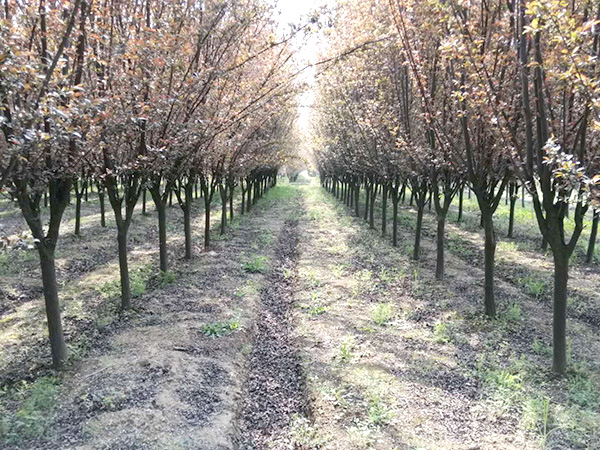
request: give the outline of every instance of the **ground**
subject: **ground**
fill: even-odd
[[[21,248],[0,253],[2,302],[0,306],[0,385],[0,448],[45,449],[430,449],[600,449],[599,352],[600,299],[597,290],[598,266],[583,266],[580,249],[572,271],[569,310],[569,374],[561,379],[550,374],[551,332],[551,260],[537,249],[535,229],[527,208],[518,207],[517,240],[501,239],[498,251],[498,320],[490,321],[483,316],[482,241],[473,201],[466,200],[465,221],[457,226],[454,209],[449,220],[446,280],[435,282],[434,216],[426,215],[421,262],[410,260],[415,213],[407,204],[400,210],[400,247],[393,248],[388,238],[366,224],[312,179],[292,184],[278,182],[247,216],[237,216],[230,230],[207,251],[196,248],[193,261],[183,261],[181,212],[176,205],[168,211],[172,273],[158,276],[156,215],[137,212],[132,226],[131,255],[136,295],[133,312],[118,314],[118,276],[114,228],[100,228],[95,193],[85,205],[83,237],[74,237],[71,207],[64,224],[58,265],[63,314],[72,362],[63,373],[50,371],[36,256],[24,234]],[[0,215],[2,233],[15,240],[25,229],[13,206],[4,201]],[[194,239],[199,246],[203,232],[201,202],[195,202]],[[506,209],[503,205],[496,219],[499,237],[505,231]]]

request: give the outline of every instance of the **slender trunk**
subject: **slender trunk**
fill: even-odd
[[[185,248],[185,259],[190,260],[192,257],[192,245],[191,222],[191,197],[188,201],[187,195],[186,197],[183,209],[184,219]]]
[[[445,223],[446,217],[445,213],[443,214],[438,214],[437,221],[437,249],[436,268],[436,272],[435,276],[437,280],[442,280],[444,277],[445,256],[444,252],[445,248]]]
[[[598,226],[600,219],[600,214],[597,210],[593,210],[593,219],[587,251],[586,258],[586,263],[591,264],[594,258],[596,238],[597,239]]]
[[[541,247],[542,251],[546,252],[548,249],[548,241],[545,236],[542,236],[542,242]]]
[[[398,217],[398,205],[400,197],[396,194],[392,193],[393,215],[393,237],[392,241],[394,247],[397,247],[397,239]]]
[[[67,356],[67,349],[62,328],[59,298],[56,278],[55,259],[54,250],[39,244],[38,249],[39,253],[46,312],[53,363],[54,368],[60,368],[66,360]]]
[[[509,223],[507,237],[509,238],[513,238],[514,236],[514,219],[515,209],[517,198],[518,193],[517,195],[516,188],[514,193],[513,194],[511,189],[511,193],[510,202],[509,219]]]
[[[101,227],[106,227],[105,212],[105,194],[103,189],[99,189],[98,193],[100,208],[100,215],[101,213],[100,221]]]
[[[128,260],[127,241],[128,227],[123,225],[118,225],[118,234],[117,238],[118,242],[118,253],[120,273],[121,289],[121,307],[123,311],[131,308],[131,299],[130,280],[128,268]]]
[[[419,260],[420,250],[420,245],[422,225],[424,209],[424,202],[418,202],[417,209],[417,217],[415,233],[415,239],[413,253],[413,260]]]
[[[486,214],[484,221],[485,238],[484,253],[484,270],[485,274],[484,285],[484,296],[485,312],[487,316],[493,318],[496,314],[494,291],[494,273],[495,259],[496,241],[493,222],[493,218],[492,214]]]
[[[169,192],[169,201],[168,199],[169,203],[169,207],[172,207],[173,201],[173,191],[172,188]]]
[[[360,183],[356,181],[355,190],[355,205],[354,203],[355,211],[355,215],[360,218],[360,204],[359,200],[360,196]]]
[[[156,202],[156,206],[158,214],[159,232],[159,245],[160,267],[160,271],[164,272],[168,272],[168,261],[166,229],[166,203],[161,198],[160,201]]]
[[[205,220],[204,245],[205,249],[208,249],[210,245],[210,216],[211,200],[205,191]],[[249,211],[249,205],[248,208]]]
[[[228,191],[227,187],[220,184],[219,187],[219,191],[222,205],[221,210],[221,215],[220,234],[223,235],[225,234],[227,226],[227,191]]]
[[[554,303],[553,326],[553,371],[557,373],[564,373],[567,366],[566,339],[566,316],[569,257],[564,255],[560,249],[554,251]]]
[[[75,236],[80,236],[81,232],[80,233],[81,227],[81,208],[83,193],[83,189],[76,187],[75,190],[76,201],[75,214],[75,228],[74,232]]]
[[[463,211],[463,204],[464,190],[464,186],[462,186],[459,191],[459,195],[458,212],[457,223],[459,223],[462,221]]]
[[[382,196],[382,235],[384,236],[386,235],[387,227],[387,200],[389,191],[389,187],[386,183],[383,187]]]
[[[230,216],[229,218],[230,222],[233,222],[234,214],[233,200],[234,196],[234,187],[232,186],[230,186],[229,191],[229,204]]]
[[[145,215],[147,214],[146,207],[146,190],[144,187],[142,190],[142,214]]]
[[[246,191],[244,188],[241,188],[241,215],[244,215],[245,211],[245,207]]]
[[[368,182],[365,185],[365,203],[364,220],[367,221],[369,212],[369,207],[371,195],[370,192],[372,188],[372,186],[370,186]]]
[[[370,228],[374,229],[375,228],[374,219],[374,206],[376,198],[377,192],[377,185],[372,185],[371,192],[371,196],[369,204],[369,220]]]

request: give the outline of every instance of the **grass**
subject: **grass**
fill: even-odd
[[[250,273],[264,273],[268,271],[268,267],[267,262],[268,262],[268,258],[264,256],[254,255],[247,261],[243,265],[243,271]]]
[[[27,440],[43,438],[49,431],[57,405],[60,386],[60,380],[55,377],[41,377],[32,383],[23,381],[12,388],[6,388],[0,392],[0,440],[6,443],[15,445]],[[13,409],[9,407],[14,405],[18,405]]]
[[[216,338],[224,336],[236,331],[240,329],[240,323],[239,319],[229,319],[231,320],[205,324],[202,328],[203,332],[206,336]]]
[[[373,322],[377,325],[382,326],[387,324],[393,319],[394,315],[394,306],[390,303],[380,303],[374,307],[371,314],[371,318]]]
[[[149,280],[152,270],[152,264],[145,264],[130,271],[130,283],[131,295],[135,298],[141,296],[146,292],[148,280]],[[121,293],[121,288],[120,279],[117,278],[108,282],[97,285],[94,289],[102,296],[105,298],[111,299],[120,297]],[[171,271],[171,275],[166,275],[167,278],[174,276]],[[159,276],[159,280],[162,280],[162,272]],[[161,284],[166,284],[161,281]]]

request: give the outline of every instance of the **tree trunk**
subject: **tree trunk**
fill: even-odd
[[[99,189],[98,192],[99,201],[100,207],[100,212],[101,216],[100,221],[101,227],[106,227],[105,212],[105,194],[103,189]]]
[[[234,194],[234,187],[232,186],[230,186],[229,191],[229,204],[230,216],[229,218],[230,222],[233,222],[234,216],[234,208],[233,204]]]
[[[413,253],[413,260],[419,260],[420,250],[420,244],[422,225],[424,209],[424,202],[419,202],[417,209],[417,217],[415,233],[415,239]]]
[[[158,214],[159,232],[159,245],[160,267],[160,271],[164,272],[168,272],[168,261],[166,229],[166,203],[161,199],[157,202],[155,201]]]
[[[354,203],[355,211],[355,215],[360,218],[360,204],[359,200],[360,196],[360,184],[361,183],[357,182],[355,188],[355,205]]]
[[[184,224],[185,246],[185,259],[190,260],[192,257],[192,246],[191,223],[191,198],[189,201],[186,195],[185,203],[183,209],[184,219]]]
[[[146,205],[146,190],[144,187],[142,190],[142,214],[145,215],[147,214]]]
[[[370,192],[372,188],[372,186],[370,186],[368,182],[365,185],[365,203],[364,220],[367,221],[369,212],[369,207],[371,195]]]
[[[126,310],[131,308],[131,299],[130,280],[128,268],[128,261],[127,238],[128,230],[126,226],[120,225],[122,226],[118,226],[118,234],[117,238],[118,242],[118,252],[120,273],[121,289],[121,309]]]
[[[457,223],[459,223],[462,221],[463,211],[463,204],[464,190],[464,186],[462,186],[459,191],[459,197],[458,212]]]
[[[209,196],[205,194],[205,224],[204,241],[204,245],[205,249],[208,249],[210,245],[210,212],[211,202]],[[248,204],[248,211],[250,208],[250,201]]]
[[[223,235],[225,234],[227,226],[227,188],[222,185],[219,185],[219,191],[221,199],[222,206],[221,211],[221,215],[220,234]]]
[[[83,194],[83,190],[76,187],[75,190],[76,197],[75,218],[75,228],[74,232],[75,236],[80,236],[81,224],[81,207]]]
[[[382,235],[384,236],[386,235],[387,227],[387,200],[388,196],[389,188],[387,184],[386,183],[383,187],[382,196]]]
[[[517,198],[517,188],[515,188],[514,193],[510,188],[511,193],[510,202],[509,219],[509,223],[507,237],[509,238],[513,238],[514,236],[514,219],[515,209]]]
[[[587,251],[586,258],[586,263],[591,264],[594,258],[595,245],[597,237],[598,226],[600,219],[600,214],[597,210],[593,210],[593,219]]]
[[[554,254],[554,304],[553,327],[553,371],[561,374],[565,372],[567,365],[566,342],[566,316],[569,257],[564,255],[559,248],[553,252]]]
[[[396,195],[392,194],[393,212],[393,237],[392,241],[394,247],[397,247],[397,238],[398,218],[398,205],[400,197],[396,194]]]
[[[374,229],[375,228],[374,219],[374,206],[376,198],[377,192],[377,185],[373,184],[370,192],[371,196],[369,204],[369,222],[370,228]]]
[[[39,245],[38,250],[40,258],[40,262],[45,303],[46,314],[48,323],[49,336],[51,347],[53,366],[57,369],[63,365],[67,357],[67,349],[62,328],[59,298],[56,277],[55,261],[54,250],[43,245]]]
[[[444,252],[445,248],[445,222],[446,218],[445,214],[438,214],[437,221],[437,247],[436,270],[436,275],[435,273],[436,280],[442,280],[444,277],[445,256]]]
[[[484,282],[484,296],[485,312],[488,317],[494,318],[496,314],[494,291],[494,273],[495,259],[496,241],[493,222],[493,218],[492,214],[486,214],[484,221],[485,238],[484,253],[484,271],[485,275]]]

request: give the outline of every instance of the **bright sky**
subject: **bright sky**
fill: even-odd
[[[328,4],[332,4],[334,0],[275,0],[279,14],[278,19],[281,32],[285,33],[290,31],[288,24],[292,23],[296,24],[305,23],[306,19],[310,12]],[[301,130],[307,131],[310,117],[310,108],[313,102],[314,97],[312,92],[310,86],[314,80],[315,72],[315,68],[308,68],[302,76],[303,80],[309,83],[309,89],[300,98],[299,119],[298,123]],[[318,36],[312,36],[303,41],[299,40],[298,56],[302,63],[312,63],[316,62],[319,48]]]

